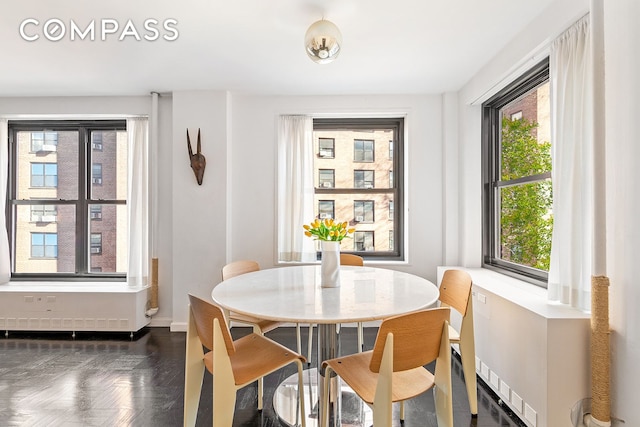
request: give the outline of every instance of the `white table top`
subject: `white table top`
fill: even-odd
[[[411,274],[382,268],[341,266],[341,285],[337,288],[320,288],[320,266],[308,265],[267,269],[244,274],[224,281],[213,288],[212,297],[215,302],[224,308],[238,313],[255,316],[269,320],[306,323],[331,323],[362,322],[380,319],[429,307],[437,301],[439,294],[437,287],[431,282],[425,279]]]

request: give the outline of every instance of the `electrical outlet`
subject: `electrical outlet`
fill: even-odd
[[[486,295],[479,293],[477,293],[477,297],[478,301],[482,303],[486,303]]]

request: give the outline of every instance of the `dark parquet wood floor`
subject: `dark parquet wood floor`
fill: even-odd
[[[0,340],[0,427],[24,426],[45,427],[100,426],[173,427],[182,425],[183,401],[185,333],[171,332],[166,328],[144,328],[130,339],[129,334],[101,334],[77,333],[75,339],[68,333],[38,333],[12,332]],[[459,361],[454,359],[453,381],[454,397],[454,418],[456,427],[522,427],[523,423],[506,412],[489,390],[479,384],[479,416],[471,419]],[[274,389],[282,380],[295,372],[294,366],[268,376],[265,380],[265,408],[260,414],[256,409],[256,387],[252,384],[238,393],[234,426],[281,426],[271,402]],[[432,394],[428,392],[406,404],[406,426],[435,426]],[[212,426],[211,377],[205,373],[197,426]],[[295,328],[278,328],[267,335],[289,347],[295,348]],[[355,328],[343,328],[342,347],[344,352],[355,351]],[[365,342],[371,346],[375,338],[376,328],[365,328]],[[249,332],[248,328],[232,328],[236,337]]]

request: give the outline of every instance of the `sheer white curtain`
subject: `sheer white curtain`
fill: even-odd
[[[551,105],[553,150],[553,204],[554,222],[548,286],[548,298],[587,311],[591,308],[591,280],[594,224],[593,188],[594,182],[594,153],[593,120],[593,70],[591,57],[590,24],[588,15],[576,23],[552,43],[550,59]]]
[[[281,116],[279,120],[278,147],[278,260],[285,262],[293,261],[306,262],[316,261],[316,254],[312,239],[305,236],[302,226],[314,219],[313,200],[314,196],[313,163],[313,118],[306,116]]]
[[[148,118],[133,118],[127,120],[128,154],[128,182],[127,201],[128,225],[129,229],[128,238],[128,258],[127,281],[129,286],[138,287],[147,285],[149,272],[149,189],[148,130]]]
[[[0,237],[0,284],[8,283],[11,275],[10,258],[8,236],[6,230],[6,217],[4,214],[6,206],[6,202],[7,196],[6,192],[8,175],[8,121],[5,119],[0,119],[0,208]]]

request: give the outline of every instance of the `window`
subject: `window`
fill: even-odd
[[[94,204],[90,205],[90,219],[93,220],[101,220],[102,218],[102,205],[98,204]]]
[[[374,223],[374,201],[354,201],[354,218],[355,222],[362,223]]]
[[[30,210],[31,222],[55,222],[57,215],[57,210],[55,205],[31,205]]]
[[[550,127],[548,59],[535,67],[483,105],[483,259],[484,265],[521,277],[545,287],[549,266],[553,218],[552,207]]]
[[[56,233],[31,233],[31,258],[56,258],[58,254],[58,237]]]
[[[354,162],[374,162],[374,140],[363,140],[356,139],[354,142]]]
[[[102,164],[100,163],[94,163],[92,166],[92,184],[102,185]]]
[[[93,131],[91,135],[92,145],[92,149],[96,151],[103,151],[103,132],[99,131]]]
[[[319,200],[318,205],[319,219],[325,219],[334,218],[335,205],[333,200]]]
[[[394,210],[394,204],[393,200],[389,200],[389,205],[388,218],[389,220],[393,220],[395,215]]]
[[[335,185],[335,171],[332,169],[319,169],[319,187],[324,188],[333,188]]]
[[[46,187],[53,188],[57,187],[58,179],[58,168],[56,163],[31,163],[31,187]]]
[[[354,242],[354,250],[358,252],[370,251],[374,251],[374,231],[356,231],[353,236]]]
[[[335,139],[331,138],[319,138],[319,148],[318,153],[319,157],[326,158],[335,158]]]
[[[354,188],[367,188],[369,189],[374,188],[375,182],[374,176],[375,172],[371,170],[354,170]]]
[[[314,175],[318,177],[315,190],[316,214],[318,219],[330,216],[338,221],[347,221],[349,228],[357,229],[353,239],[342,240],[341,251],[357,253],[367,259],[404,260],[402,203],[403,195],[403,146],[404,122],[402,118],[379,118],[337,119],[323,118],[314,120],[314,152],[331,149],[332,158],[316,156],[314,160]],[[393,222],[388,220],[385,214],[375,216],[375,207],[386,210],[390,199],[394,201]],[[389,151],[389,157],[384,154],[376,158],[374,154],[377,149],[380,154]],[[361,168],[366,161],[366,169]]]
[[[102,234],[100,233],[91,233],[90,238],[90,253],[93,255],[98,254],[102,254]]]
[[[44,131],[40,132],[31,132],[31,152],[55,152],[58,142],[58,136],[57,132]]]
[[[126,124],[124,120],[70,121],[13,121],[9,122],[9,169],[7,225],[10,240],[12,280],[75,278],[93,277],[123,279],[127,268],[127,240],[126,189],[127,185],[127,143]],[[45,146],[54,141],[54,134],[56,150],[46,154],[46,163],[41,151],[34,151],[41,140]],[[103,151],[96,151],[95,141],[100,141]],[[92,265],[92,259],[100,259],[99,265]],[[93,267],[101,267],[100,272]]]

